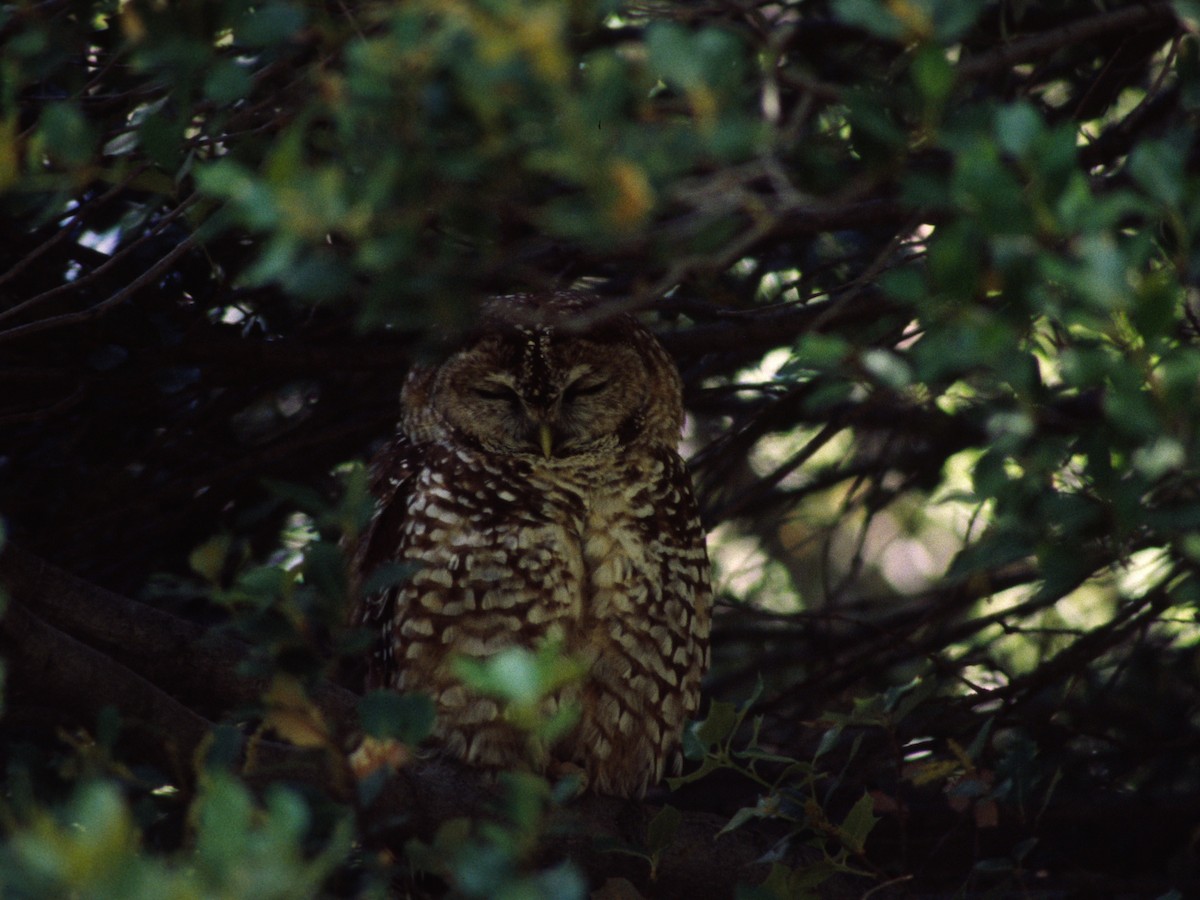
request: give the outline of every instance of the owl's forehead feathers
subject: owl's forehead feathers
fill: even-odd
[[[492,350],[513,375],[531,400],[550,400],[555,392],[574,376],[570,374],[577,368],[578,356],[584,345],[607,344],[629,345],[637,341],[644,329],[628,314],[611,314],[595,296],[575,292],[550,295],[516,294],[493,298],[482,307],[481,324],[482,342],[491,344]]]
[[[551,348],[554,335],[551,326],[516,326],[520,342],[520,361],[517,380],[525,387],[530,400],[549,403],[552,399],[554,392],[553,387],[557,374],[551,360]]]

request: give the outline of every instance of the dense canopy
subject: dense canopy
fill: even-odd
[[[1103,0],[571,0],[409,0],[405,2],[46,0],[0,4],[0,478],[3,694],[0,723],[0,890],[7,896],[375,896],[578,897],[621,878],[645,896],[971,896],[1183,896],[1200,886],[1194,835],[1200,803],[1200,292],[1200,3]],[[405,369],[470,325],[487,295],[583,287],[646,319],[681,366],[689,417],[683,441],[703,505],[718,595],[704,720],[690,733],[684,779],[631,813],[521,775],[481,787],[418,754],[429,711],[421,699],[351,693],[363,636],[346,627],[346,546],[371,512],[362,463],[393,430]],[[365,731],[402,769],[352,785],[345,751]],[[501,670],[482,670],[480,682],[521,703]],[[533,686],[551,677],[555,659],[525,659]]]

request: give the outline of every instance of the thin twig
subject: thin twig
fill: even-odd
[[[956,68],[955,73],[959,81],[968,81],[1009,68],[1025,61],[1047,57],[1061,48],[1085,42],[1107,34],[1130,31],[1149,24],[1172,21],[1176,18],[1172,4],[1165,2],[1152,2],[1132,5],[1099,14],[1081,21],[1073,21],[1052,30],[1021,38],[983,54],[963,60]]]

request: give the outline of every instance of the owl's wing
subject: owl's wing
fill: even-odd
[[[368,661],[366,685],[369,689],[389,685],[393,668],[391,631],[399,585],[394,579],[402,579],[402,573],[395,573],[385,588],[371,590],[372,575],[386,574],[384,567],[397,562],[410,498],[422,455],[420,447],[401,434],[377,453],[371,464],[371,491],[376,500],[374,516],[359,539],[352,562],[354,605],[351,624],[372,631],[375,639]]]
[[[678,608],[685,610],[686,628],[681,636],[685,653],[678,675],[682,689],[684,713],[690,717],[698,711],[700,703],[700,681],[708,667],[712,601],[711,568],[707,553],[705,534],[687,466],[674,451],[663,454],[664,478],[657,487],[660,493],[655,502],[657,532],[664,566],[662,577],[664,599],[669,607],[678,601]],[[673,655],[672,662],[679,667],[681,661]]]

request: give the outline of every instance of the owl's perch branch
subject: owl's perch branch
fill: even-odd
[[[105,707],[119,708],[135,732],[139,745],[146,749],[155,762],[182,780],[189,780],[190,756],[211,730],[212,724],[131,670],[119,664],[92,647],[51,626],[18,602],[10,602],[0,623],[0,644],[20,690],[31,691],[84,721],[95,722],[95,714]]]
[[[11,544],[0,555],[0,581],[13,597],[51,624],[136,671],[152,685],[157,685],[214,719],[233,709],[257,707],[268,686],[267,678],[245,673],[254,650],[246,643],[88,583]],[[314,699],[337,728],[347,728],[356,716],[357,697],[351,691],[326,683],[317,690]]]
[[[0,582],[10,595],[9,609],[0,623],[0,647],[19,686],[38,700],[90,724],[103,707],[117,707],[144,754],[189,782],[196,758],[221,712],[260,704],[265,680],[240,673],[253,651],[244,643],[82,581],[9,544],[0,555]],[[571,857],[598,885],[611,878],[624,878],[652,897],[731,897],[738,882],[760,880],[766,869],[759,861],[775,840],[769,832],[748,827],[716,839],[726,819],[704,812],[686,811],[675,841],[659,862],[655,881],[650,883],[648,863],[636,857],[597,849],[596,838],[607,838],[635,847],[643,845],[646,825],[658,810],[652,805],[588,795],[561,812],[559,827],[546,841],[542,851],[551,858]],[[391,839],[433,834],[439,824],[454,818],[487,816],[492,789],[486,776],[449,762],[435,760],[406,768],[368,813],[378,821],[405,820],[404,831]],[[331,776],[327,757],[270,741],[255,741],[258,766],[244,775],[252,782],[285,776],[317,785],[342,802],[353,803],[352,791]],[[329,683],[316,691],[315,699],[327,719],[343,734],[356,719],[356,695]]]

